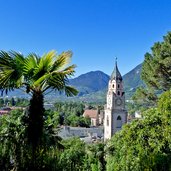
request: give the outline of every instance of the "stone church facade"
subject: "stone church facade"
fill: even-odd
[[[123,80],[121,75],[118,69],[117,62],[116,60],[115,65],[115,66],[109,81],[108,86],[107,99],[107,103],[105,107],[104,127],[104,141],[108,140],[106,139],[111,139],[111,138],[117,131],[121,130],[123,123],[124,125],[127,121],[127,111],[125,108],[125,93],[123,87]]]

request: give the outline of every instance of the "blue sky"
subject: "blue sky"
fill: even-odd
[[[76,76],[91,71],[100,70],[108,74],[111,74],[114,66],[115,56],[117,56],[119,68],[122,74],[126,73],[142,62],[144,58],[144,54],[150,50],[150,49],[156,41],[161,41],[163,36],[171,29],[171,0],[0,0],[0,50],[12,50],[19,51],[26,55],[31,52],[35,52],[41,55],[50,50],[54,49],[59,53],[68,50],[73,50],[73,56],[72,63],[77,64]]]

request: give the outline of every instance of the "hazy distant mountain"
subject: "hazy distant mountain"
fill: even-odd
[[[79,93],[79,99],[86,101],[87,98],[87,101],[100,101],[106,98],[106,94],[108,82],[110,77],[106,74],[100,71],[92,71],[85,74],[83,74],[78,77],[71,80],[70,81],[71,85],[75,86],[80,92]],[[140,77],[142,66],[142,64],[141,64],[137,66],[129,72],[123,76],[124,83],[124,87],[126,94],[126,99],[128,99],[132,96],[138,86],[144,85]]]
[[[107,87],[109,79],[109,76],[101,71],[92,71],[90,72],[89,72],[85,74],[83,74],[76,78],[70,80],[70,84],[73,86],[74,86],[80,91],[79,96],[86,94],[91,94],[89,93],[96,92],[102,90],[103,90]]]
[[[59,99],[66,100],[77,100],[81,101],[98,102],[105,102],[107,89],[108,83],[110,77],[106,74],[101,71],[92,71],[87,73],[86,73],[79,76],[73,79],[70,79],[69,84],[73,86],[78,90],[79,90],[79,93],[77,97],[69,98],[64,97],[63,94],[61,97],[58,93],[54,92],[50,94],[48,94],[45,98],[51,101],[55,101],[56,99],[61,100]],[[124,83],[124,87],[126,94],[126,99],[129,99],[135,91],[137,87],[138,87],[144,84],[143,83],[140,77],[141,70],[142,66],[142,63],[123,76]],[[17,90],[9,94],[9,98],[11,96],[23,97],[27,97],[29,96],[25,94],[20,91]]]
[[[130,98],[139,86],[140,86],[144,85],[142,79],[141,81],[141,76],[142,64],[140,64],[137,66],[129,72],[123,76],[124,83],[124,87],[126,94],[127,98]]]
[[[137,66],[129,72],[123,76],[124,84],[125,91],[132,91],[130,90],[134,89],[143,84],[143,82],[140,77],[142,66],[142,64],[141,64]]]

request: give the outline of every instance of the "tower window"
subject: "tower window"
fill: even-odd
[[[114,85],[113,83],[113,87],[114,89]]]
[[[107,115],[107,126],[109,126],[109,117]]]
[[[119,90],[117,94],[120,95],[120,91]]]
[[[117,119],[117,128],[121,128],[122,126],[122,120],[121,116],[118,116]]]
[[[120,85],[118,83],[118,88],[120,88]]]

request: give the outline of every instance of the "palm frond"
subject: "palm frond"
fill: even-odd
[[[70,86],[65,86],[65,94],[68,96],[75,96],[79,93],[78,92],[74,87]]]
[[[34,70],[34,75],[37,79],[38,78],[42,76],[50,70],[51,66],[53,66],[53,61],[54,63],[53,58],[54,58],[56,54],[55,51],[51,51],[49,52],[44,55],[43,56],[40,60],[37,66]]]
[[[0,71],[0,87],[3,87],[7,85],[9,86],[11,82],[10,79],[11,75],[13,72],[14,71],[9,69],[7,70],[2,71],[4,72]]]
[[[14,51],[10,51],[9,54],[13,60],[14,59],[15,59],[15,63],[19,65],[23,65],[25,60],[24,56],[20,53]]]
[[[0,51],[0,88],[2,92],[5,91],[7,92],[14,89],[14,88],[18,88],[22,83],[22,78],[21,80],[23,68],[24,58],[21,54],[13,51],[9,52]]]
[[[53,59],[56,55],[56,51],[52,50],[53,51],[50,51],[42,56],[42,60],[44,64],[47,68],[50,66],[52,66],[54,61],[53,60]]]
[[[56,71],[54,70],[60,71],[64,69],[69,63],[71,59],[72,55],[72,52],[70,51],[66,51],[68,52],[62,52],[60,55],[56,56],[56,61],[54,63],[52,69],[51,67],[51,71]]]
[[[65,85],[67,81],[68,80],[64,77],[66,76],[61,73],[59,73],[56,75],[51,76],[48,80],[48,85],[53,89],[55,89],[59,91],[64,89]]]
[[[76,65],[72,65],[68,67],[63,70],[62,71],[63,74],[70,76],[72,76],[75,72]]]
[[[35,66],[36,68],[39,60],[39,56],[35,55],[37,54],[30,53],[32,54],[29,54],[25,60],[24,67],[23,71],[24,71],[25,74],[30,74],[28,73],[32,72],[33,69],[35,69]]]
[[[34,71],[37,66],[39,62],[39,57],[35,54],[31,53],[33,54],[29,54],[25,60],[23,71],[23,72],[27,77],[31,76],[32,77],[34,73]]]
[[[54,77],[55,80],[56,78],[59,79],[59,78],[62,79],[67,79],[65,80],[67,83],[68,77],[73,75],[75,71],[74,69],[76,66],[77,65],[72,65],[68,67],[61,71],[54,70],[56,71],[51,72],[51,76]]]
[[[34,87],[39,86],[40,86],[44,85],[45,86],[44,84],[46,83],[50,76],[50,74],[45,74],[42,76],[33,83],[33,85]],[[42,87],[42,89],[43,89],[43,88]]]
[[[7,52],[1,51],[0,52],[0,68],[1,70],[5,68],[6,67],[11,67],[9,66],[13,64],[13,60]]]
[[[49,87],[48,88],[50,87],[51,88],[54,90],[56,90],[60,92],[64,92],[67,96],[74,96],[78,94],[78,91],[73,87],[67,85],[68,81],[68,79],[65,74],[61,73],[57,73],[59,74],[55,75],[48,79],[48,83]]]
[[[68,77],[73,75],[75,71],[75,65],[72,65],[68,66],[70,60],[72,55],[71,51],[64,52],[57,56],[55,51],[51,51],[43,55],[41,58],[35,54],[29,54],[25,59],[22,54],[12,51],[8,52],[0,51],[0,89],[3,93],[5,91],[7,92],[16,88],[23,87],[23,85],[26,89],[27,94],[28,93],[37,90],[41,91],[42,93],[46,91],[47,89],[51,88],[52,90],[56,90],[60,92],[65,92],[67,96],[77,95],[77,91],[74,88],[67,85],[68,83]]]

